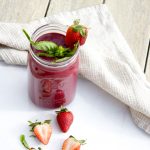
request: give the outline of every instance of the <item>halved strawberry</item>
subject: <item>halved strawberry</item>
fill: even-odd
[[[73,121],[73,116],[72,112],[67,109],[68,108],[61,107],[60,111],[56,111],[57,115],[57,121],[60,127],[63,132],[67,132],[69,129]]]
[[[85,144],[85,140],[77,140],[75,137],[71,136],[65,140],[62,147],[62,150],[80,150],[81,145]]]
[[[79,24],[80,20],[78,19],[76,20],[75,20],[73,25],[69,26],[69,28],[67,30],[65,41],[65,43],[67,46],[72,48],[73,46],[74,48],[74,43],[75,45],[78,41],[80,45],[83,45],[85,42],[87,37],[88,31],[87,27],[84,26]]]
[[[46,120],[42,123],[43,122],[37,122],[37,121],[34,123],[30,121],[28,122],[30,123],[29,126],[31,127],[31,131],[33,131],[35,136],[36,136],[39,141],[45,145],[47,145],[49,142],[52,132],[52,128],[50,124],[50,120]]]

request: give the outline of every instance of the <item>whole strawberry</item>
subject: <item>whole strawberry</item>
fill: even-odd
[[[71,136],[65,140],[62,147],[62,150],[80,150],[81,145],[85,144],[85,140],[77,140],[75,137]]]
[[[56,111],[57,115],[57,120],[58,124],[60,127],[60,128],[63,132],[67,132],[68,131],[70,127],[73,122],[73,117],[74,119],[72,112],[67,109],[68,108],[61,107],[60,111]]]
[[[74,48],[74,44],[78,42],[79,42],[80,45],[83,45],[85,42],[88,34],[88,30],[87,27],[84,26],[79,24],[80,22],[80,20],[78,19],[76,20],[75,20],[73,25],[69,26],[69,28],[67,30],[65,41],[65,42],[67,46],[72,48],[73,46]]]
[[[39,141],[45,145],[47,145],[49,142],[52,132],[52,128],[50,122],[50,120],[46,120],[43,122],[37,122],[37,121],[33,123],[34,122],[29,121],[29,126],[31,127],[31,131],[35,133],[34,134]]]

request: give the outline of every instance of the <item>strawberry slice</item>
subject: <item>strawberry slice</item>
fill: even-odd
[[[50,120],[46,120],[42,123],[43,122],[37,122],[37,121],[34,123],[30,121],[28,122],[30,123],[29,126],[31,127],[31,131],[35,132],[34,133],[34,134],[39,141],[45,145],[47,145],[49,142],[52,132],[52,128],[50,124]]]
[[[71,136],[65,140],[62,147],[62,150],[80,150],[81,145],[84,145],[85,144],[85,140],[77,140],[75,137]]]
[[[72,112],[67,109],[68,108],[61,107],[60,111],[56,111],[57,115],[57,121],[60,127],[60,128],[63,132],[67,132],[68,131],[70,127],[73,122],[73,117],[74,119]]]
[[[78,41],[80,45],[83,45],[85,42],[88,34],[88,30],[87,27],[84,26],[79,24],[80,22],[80,20],[78,19],[74,21],[74,24],[68,27],[65,40],[65,44],[69,47],[72,47],[70,48],[74,47],[74,43],[75,45]]]

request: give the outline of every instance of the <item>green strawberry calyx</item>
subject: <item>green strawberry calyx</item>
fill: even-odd
[[[71,26],[74,32],[79,32],[82,37],[86,37],[87,35],[87,28],[85,26],[78,24],[80,23],[80,19],[76,19],[75,21],[74,19],[74,24]]]
[[[86,144],[86,140],[77,140],[74,136],[70,135],[69,138],[71,138],[75,141],[80,143],[82,145]]]
[[[68,112],[70,111],[66,108],[62,106],[61,106],[59,111],[55,111],[57,115],[58,114],[62,112]]]
[[[31,126],[31,130],[29,131],[33,132],[34,128],[38,125],[46,124],[50,124],[51,122],[51,120],[45,120],[44,122],[36,121],[38,120],[34,121],[36,122],[28,121],[29,125],[30,128]]]

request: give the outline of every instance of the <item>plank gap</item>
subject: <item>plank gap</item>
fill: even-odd
[[[103,4],[107,3],[106,2],[106,0],[103,0],[102,3]]]
[[[51,0],[49,0],[48,3],[44,17],[46,17],[50,6]]]
[[[148,60],[149,58],[150,45],[150,39],[149,42],[147,51],[145,63],[144,70],[144,74],[146,72]]]

